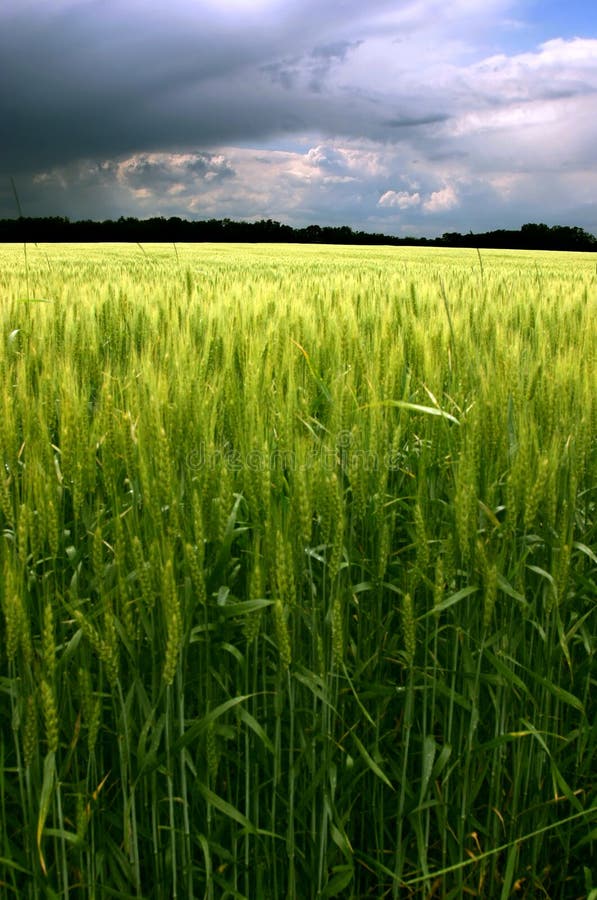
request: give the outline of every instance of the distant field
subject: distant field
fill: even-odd
[[[596,898],[597,819],[597,259],[591,254],[214,244],[210,245],[0,245],[0,896],[24,898],[334,898]]]

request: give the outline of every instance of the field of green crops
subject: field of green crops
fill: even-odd
[[[0,254],[0,897],[280,900],[284,898],[593,898],[597,897],[597,262],[596,255],[369,248],[202,245],[2,246]]]

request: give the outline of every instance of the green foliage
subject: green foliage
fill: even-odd
[[[597,421],[595,270],[591,256],[485,252],[444,250],[205,246],[96,246],[29,249],[26,272],[21,247],[0,247],[0,819],[0,893],[9,897],[353,897],[582,897],[595,891],[589,868],[596,841]],[[47,304],[21,304],[26,277],[28,295],[49,297]]]

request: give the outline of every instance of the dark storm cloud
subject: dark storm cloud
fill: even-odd
[[[285,90],[290,91],[300,87],[302,83],[310,92],[319,93],[325,88],[326,80],[335,64],[345,61],[350,51],[356,49],[361,45],[361,41],[337,41],[329,44],[317,46],[309,53],[302,57],[295,56],[261,66],[260,71],[270,78],[273,84],[281,85]]]
[[[234,170],[229,161],[221,157],[217,157],[211,154],[200,154],[187,158],[183,158],[179,160],[165,159],[154,159],[146,155],[137,156],[130,164],[121,167],[122,178],[126,185],[133,189],[147,189],[151,191],[167,190],[181,183],[187,184],[191,181],[200,180],[206,180],[211,183],[220,182],[235,175]]]
[[[332,43],[315,47],[310,56],[307,67],[309,71],[309,88],[316,93],[324,90],[327,77],[334,65],[345,61],[351,50],[355,50],[361,45],[362,41],[337,41]]]
[[[225,100],[225,88],[217,82],[231,78],[260,59],[264,49],[260,40],[248,41],[215,21],[193,16],[192,21],[162,21],[160,15],[145,9],[139,19],[109,3],[101,5],[93,3],[52,12],[41,12],[38,21],[24,21],[17,15],[0,32],[0,119],[4,124],[4,139],[0,148],[0,167],[44,166],[92,155],[115,155],[137,149],[153,149],[166,143],[228,140],[245,133],[249,116],[218,115],[218,105]],[[184,108],[177,100],[181,93],[187,99]]]
[[[383,120],[382,124],[392,129],[407,128],[415,128],[420,126],[436,124],[446,122],[450,117],[446,114],[437,113],[423,116],[411,116],[405,115]]]
[[[74,217],[162,213],[243,217],[276,217],[294,222],[341,220],[356,226],[432,232],[463,228],[473,218],[507,208],[513,226],[532,206],[586,210],[579,223],[592,229],[595,211],[585,198],[595,192],[597,129],[597,42],[589,39],[564,40],[552,35],[521,49],[519,24],[509,18],[521,8],[520,0],[317,0],[171,0],[161,7],[137,0],[0,0],[0,215],[15,215],[9,177],[14,175],[26,214],[65,214]],[[514,28],[518,36],[515,50],[507,44]]]
[[[362,42],[358,41],[337,41],[315,47],[311,54],[314,59],[320,59],[328,61],[333,60],[344,60],[350,50],[358,46]]]
[[[162,12],[144,4],[129,2],[79,2],[51,4],[9,2],[0,13],[0,120],[3,124],[3,140],[0,146],[0,170],[16,172],[46,168],[78,159],[200,145],[207,147],[248,140],[255,141],[298,129],[316,130],[329,125],[338,134],[380,136],[385,127],[357,103],[349,110],[340,92],[326,89],[330,71],[349,57],[362,41],[357,34],[343,35],[363,27],[393,5],[379,0],[368,4],[366,14],[358,3],[285,2],[266,5],[259,16],[250,15],[250,6],[242,5],[224,15],[225,4],[171,3]],[[294,89],[291,105],[286,93]]]

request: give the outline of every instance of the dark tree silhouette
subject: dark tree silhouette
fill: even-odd
[[[0,242],[132,242],[139,243],[164,242],[249,242],[365,245],[424,246],[573,251],[597,251],[597,238],[580,227],[526,223],[519,231],[501,229],[478,234],[450,232],[436,238],[399,237],[353,230],[348,226],[322,226],[315,224],[302,228],[295,228],[271,219],[254,222],[235,221],[228,218],[192,221],[178,217],[138,219],[133,217],[121,217],[116,220],[95,221],[91,220],[71,221],[65,217],[26,218],[0,219]]]

